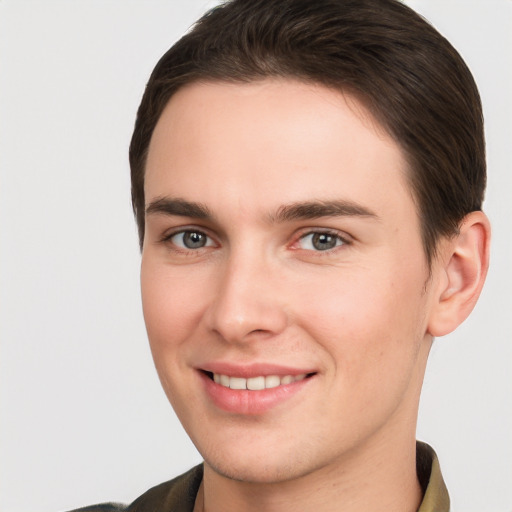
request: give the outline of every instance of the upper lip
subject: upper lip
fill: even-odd
[[[316,373],[314,369],[302,367],[300,368],[283,365],[264,363],[238,364],[217,361],[201,365],[198,369],[203,371],[221,375],[226,375],[234,377],[251,378],[251,377],[277,375],[277,376],[296,375]]]

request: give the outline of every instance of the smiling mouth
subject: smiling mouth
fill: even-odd
[[[281,386],[287,385],[310,378],[315,373],[305,373],[297,375],[288,375],[280,376],[276,375],[258,376],[248,378],[238,377],[214,373],[205,371],[205,374],[218,385],[234,390],[248,390],[257,391],[275,388]]]

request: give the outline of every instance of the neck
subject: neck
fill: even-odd
[[[370,510],[391,510],[402,512],[416,512],[421,502],[422,494],[416,473],[416,450],[414,438],[399,446],[384,443],[373,447],[374,450],[346,455],[342,461],[336,461],[329,465],[293,480],[271,483],[244,482],[230,479],[218,473],[205,462],[204,479],[198,495],[195,512],[219,512],[227,510],[236,510],[242,512],[289,512],[299,510],[303,512],[366,512]]]

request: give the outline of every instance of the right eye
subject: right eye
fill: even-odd
[[[206,247],[215,246],[214,241],[204,233],[200,231],[194,230],[182,230],[171,235],[166,239],[179,248],[187,250],[195,250],[200,249]]]

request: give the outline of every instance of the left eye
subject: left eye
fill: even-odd
[[[198,249],[205,247],[213,246],[214,244],[212,239],[208,237],[204,232],[198,231],[188,230],[190,231],[183,231],[173,234],[169,239],[173,244],[180,248],[189,250]]]
[[[342,245],[346,242],[339,236],[331,233],[323,232],[312,232],[314,233],[309,233],[301,237],[298,244],[301,249],[319,251],[326,251]]]

